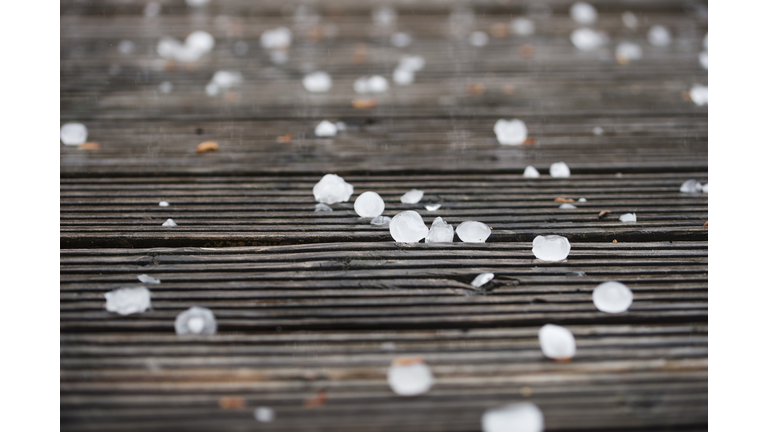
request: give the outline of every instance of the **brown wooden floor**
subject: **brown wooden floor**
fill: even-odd
[[[390,29],[371,24],[372,0],[308,2],[322,17],[317,25],[293,19],[300,2],[216,0],[201,10],[188,9],[183,0],[167,0],[157,18],[143,17],[144,0],[61,1],[61,122],[84,122],[98,151],[61,146],[61,429],[71,431],[143,430],[478,431],[483,410],[525,400],[536,403],[544,413],[547,430],[707,430],[707,194],[681,194],[678,187],[689,178],[707,183],[707,107],[695,106],[684,94],[696,83],[707,85],[707,73],[697,61],[707,27],[706,2],[677,0],[633,2],[593,1],[600,14],[597,27],[611,35],[609,47],[590,53],[576,51],[568,37],[576,25],[567,14],[571,1],[545,0],[552,16],[535,15],[536,33],[527,37],[492,34],[515,17],[532,12],[523,2],[392,2],[398,12],[397,29],[413,35],[413,45],[400,49],[389,44]],[[356,216],[351,202],[366,189],[378,192],[386,202],[385,216],[416,209],[429,225],[437,215],[455,226],[466,220],[480,220],[494,228],[487,244],[396,244],[387,230]],[[397,397],[386,384],[386,370],[394,356],[423,356],[437,378],[429,394],[411,398]],[[181,39],[192,30],[207,30],[217,39],[214,51],[195,64],[172,64],[158,57],[154,47],[162,35]],[[163,280],[151,288],[152,310],[124,317],[105,311],[104,293],[115,288],[141,285],[135,276],[146,273]],[[545,322],[565,325],[576,335],[577,355],[569,364],[549,361],[541,354],[536,333]],[[315,213],[311,188],[326,173],[338,173],[356,188],[350,203],[334,204],[332,213]],[[601,314],[590,301],[593,287],[606,280],[620,280],[634,291],[634,303],[626,314]],[[194,305],[212,308],[219,322],[218,335],[179,338],[172,327],[176,314]],[[542,233],[568,236],[573,248],[566,262],[546,263],[533,259],[530,241]],[[353,109],[353,80],[372,73],[386,76],[391,86],[372,109]],[[283,25],[292,28],[294,39],[286,65],[274,65],[258,43],[262,31]],[[488,46],[478,48],[450,35],[450,15],[457,5],[471,6],[476,17],[463,31],[483,30],[491,35]],[[534,145],[500,146],[492,126],[499,117],[525,120]],[[396,86],[390,77],[402,54],[422,54],[427,64],[411,86]],[[203,89],[216,70],[241,70],[245,81],[225,96],[208,97]],[[330,93],[310,94],[300,84],[305,72],[325,69],[334,79]],[[625,66],[612,55],[617,41],[640,43],[645,56]],[[644,35],[653,24],[667,25],[675,39],[669,48],[650,47]],[[322,119],[346,122],[349,128],[333,138],[314,138],[313,128]],[[551,162],[568,162],[573,176],[559,180],[546,174]],[[257,405],[275,408],[276,421],[261,424],[252,417]],[[479,290],[469,285],[476,274],[488,271],[497,274],[491,286]],[[426,191],[421,204],[401,204],[398,197],[414,187]],[[329,396],[326,405],[306,409],[302,403],[323,388]],[[557,197],[588,198],[573,210],[558,210]],[[635,31],[624,28],[620,15],[630,9],[640,19]],[[195,146],[206,139],[219,142],[219,151],[197,155]],[[242,397],[245,408],[221,409],[221,397]],[[135,42],[135,52],[121,55],[116,46],[125,39]],[[246,56],[235,56],[232,46],[241,39],[250,45]],[[540,180],[521,177],[528,164],[540,169]],[[621,223],[618,214],[637,212],[636,224]],[[162,80],[174,83],[170,95],[156,90]],[[524,43],[533,46],[533,57],[520,55]],[[424,203],[441,203],[439,211],[426,212]],[[482,95],[467,91],[476,83],[485,86]],[[160,227],[168,217],[179,223],[175,228]],[[277,136],[292,135],[291,143],[276,143]]]

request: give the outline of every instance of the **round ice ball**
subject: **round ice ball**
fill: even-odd
[[[593,302],[599,311],[610,313],[619,313],[627,311],[633,300],[633,294],[631,290],[622,283],[614,281],[610,281],[599,284],[592,293]]]
[[[568,360],[574,357],[576,350],[576,345],[574,335],[567,329],[557,325],[549,324],[545,324],[539,331],[538,337],[542,351],[546,357],[556,360]]]
[[[325,92],[329,91],[332,86],[332,81],[330,75],[327,73],[322,71],[319,71],[308,74],[303,78],[302,83],[305,89],[311,92]]]
[[[425,393],[430,389],[433,383],[434,379],[430,369],[426,363],[420,359],[406,359],[398,358],[393,361],[387,373],[387,380],[390,387],[395,393],[401,396],[413,396]]]
[[[207,308],[194,306],[178,315],[175,321],[175,330],[178,335],[189,334],[215,334],[217,330],[217,325],[215,317],[210,309]]]
[[[565,260],[570,252],[570,243],[566,237],[555,235],[546,235],[544,236],[537,236],[533,241],[532,251],[537,259],[552,262]]]
[[[494,125],[494,131],[500,144],[507,145],[521,145],[527,138],[527,128],[524,122],[518,119],[513,119],[508,121],[500,118]]]
[[[397,214],[392,219],[389,224],[390,233],[396,242],[406,242],[415,243],[426,237],[429,231],[428,227],[424,223],[422,217],[415,211],[409,210]]]
[[[489,226],[481,222],[475,221],[464,221],[456,229],[456,233],[463,242],[476,243],[484,243],[491,234],[491,230]]]
[[[363,193],[355,200],[354,209],[359,216],[366,218],[372,218],[381,215],[385,208],[385,203],[377,192],[368,191]]]
[[[544,422],[544,417],[541,411],[535,404],[527,402],[504,405],[503,406],[485,411],[482,418],[482,428],[483,432],[543,432],[545,427]]]
[[[573,31],[569,37],[576,48],[582,51],[592,51],[598,49],[606,43],[608,39],[607,35],[589,28],[580,28]]]
[[[189,48],[196,51],[201,52],[210,52],[215,45],[215,40],[213,36],[209,33],[204,31],[195,31],[189,34],[185,40],[185,45]]]
[[[78,145],[82,144],[86,141],[88,133],[86,126],[80,123],[67,123],[62,126],[60,130],[60,138],[62,142],[66,145]]]

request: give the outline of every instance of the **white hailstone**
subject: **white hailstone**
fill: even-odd
[[[543,261],[553,262],[565,260],[568,256],[571,248],[569,241],[566,237],[555,235],[547,235],[543,236],[539,235],[532,241],[532,251],[536,258]]]
[[[433,222],[425,239],[425,243],[442,243],[453,242],[454,235],[454,231],[453,227],[445,222],[441,217],[437,217]]]
[[[702,41],[702,45],[704,49],[708,49],[708,33],[706,33]]]
[[[477,276],[474,279],[471,283],[472,286],[476,287],[480,287],[485,284],[491,281],[494,277],[494,273],[482,273]]]
[[[708,53],[707,51],[703,51],[699,53],[699,60],[700,64],[704,69],[708,69]]]
[[[332,86],[332,81],[330,75],[327,73],[322,71],[319,71],[308,74],[303,78],[302,83],[304,87],[307,91],[314,92],[325,92],[329,91]]]
[[[176,227],[177,225],[173,219],[169,218],[161,225],[164,227]]]
[[[610,281],[599,284],[594,290],[592,296],[593,302],[597,309],[603,312],[610,313],[621,313],[627,311],[633,300],[633,294],[631,290],[622,283],[614,281]]]
[[[392,45],[396,47],[404,47],[409,46],[412,42],[411,36],[406,33],[402,32],[397,32],[392,35],[390,40]]]
[[[175,59],[177,52],[183,49],[182,43],[177,40],[173,38],[167,37],[162,37],[158,42],[156,49],[158,53],[162,58],[169,59]]]
[[[680,188],[680,192],[687,193],[697,193],[703,190],[702,184],[694,179],[689,179],[682,184]]]
[[[191,7],[200,7],[205,5],[209,3],[210,0],[186,0],[187,5]]]
[[[283,64],[287,62],[289,58],[288,57],[288,53],[284,51],[281,51],[277,50],[275,51],[271,51],[270,54],[270,59],[273,63],[278,64]]]
[[[503,119],[498,119],[494,126],[494,131],[500,144],[505,145],[521,145],[527,138],[527,128],[524,122],[518,119],[513,119],[508,121]]]
[[[633,29],[637,27],[638,21],[638,20],[634,13],[627,11],[622,14],[622,20],[624,24],[627,28]]]
[[[620,216],[619,219],[622,222],[628,223],[631,222],[635,222],[637,221],[636,214],[634,213],[627,213]]]
[[[700,106],[708,104],[708,87],[697,84],[694,84],[690,91],[690,98],[696,105]]]
[[[291,31],[285,27],[278,27],[278,28],[267,30],[262,33],[260,37],[261,46],[266,49],[281,49],[287,48],[291,45],[292,35]]]
[[[569,203],[564,203],[559,206],[559,209],[574,209],[578,208],[574,205]]]
[[[476,221],[464,221],[456,229],[456,233],[463,242],[474,243],[484,243],[491,234],[491,229],[484,223]]]
[[[123,54],[129,54],[134,51],[135,47],[135,45],[132,41],[128,40],[122,40],[118,45],[118,51]]]
[[[151,1],[146,4],[146,5],[144,9],[144,15],[147,17],[154,17],[159,15],[161,11],[162,7],[160,3],[156,1]]]
[[[168,207],[169,205],[169,203],[165,201],[160,201],[158,205],[161,207]]]
[[[398,359],[394,359],[387,372],[387,380],[392,391],[401,396],[413,396],[425,393],[432,387],[434,379],[429,367],[422,361],[405,364],[399,364]]]
[[[609,40],[607,35],[589,28],[580,28],[572,31],[570,38],[576,48],[582,51],[593,51],[605,45]]]
[[[400,201],[405,204],[413,204],[417,203],[423,198],[424,192],[416,189],[412,189],[401,196]]]
[[[422,218],[416,211],[409,210],[396,214],[391,220],[389,224],[390,233],[396,242],[404,242],[415,243],[426,237],[429,231]]]
[[[660,25],[654,25],[649,29],[647,37],[650,44],[657,47],[668,46],[671,42],[672,37],[668,29]]]
[[[587,202],[587,199],[582,197],[583,198],[580,198],[579,197],[578,202],[582,203]]]
[[[557,178],[568,178],[570,175],[570,170],[568,166],[563,162],[558,162],[552,164],[549,171],[551,176]]]
[[[249,46],[247,42],[241,40],[239,41],[238,41],[234,44],[233,49],[234,53],[239,56],[243,56],[246,55],[249,50]]]
[[[411,70],[398,67],[394,70],[393,75],[393,80],[396,84],[401,85],[408,85],[414,82],[415,77],[415,73]]]
[[[217,330],[217,326],[216,319],[211,310],[207,308],[194,306],[179,314],[175,320],[175,330],[177,335],[192,334],[215,334]]]
[[[341,121],[340,121],[335,124],[337,128],[337,131],[343,131],[347,130],[347,126],[345,122]]]
[[[423,57],[418,55],[407,55],[400,58],[398,68],[414,71],[422,70],[425,64],[425,61]]]
[[[622,42],[617,45],[615,53],[617,59],[625,61],[632,61],[641,59],[643,54],[641,46],[635,43],[629,42]]]
[[[354,190],[353,186],[345,181],[342,177],[334,174],[326,174],[313,188],[313,193],[316,201],[320,203],[329,204],[333,204],[341,202],[347,202],[352,194]]]
[[[385,204],[382,198],[375,192],[369,191],[360,194],[354,203],[354,211],[360,216],[366,218],[373,218],[382,214],[385,208]]]
[[[558,360],[568,360],[574,357],[576,350],[576,345],[574,335],[567,329],[558,325],[546,324],[539,331],[539,340],[542,351],[547,358]]]
[[[325,204],[319,203],[315,205],[315,212],[331,212],[334,210],[329,206]]]
[[[273,409],[268,407],[257,407],[254,411],[254,417],[257,421],[265,423],[272,422],[275,417],[275,413]]]
[[[392,218],[385,216],[380,215],[376,217],[371,220],[371,225],[382,226],[388,226],[390,223]]]
[[[68,145],[78,145],[82,144],[86,141],[88,134],[86,126],[80,123],[65,123],[60,130],[60,138],[63,144]]]
[[[376,75],[369,77],[363,77],[356,79],[353,85],[355,92],[360,93],[380,93],[386,91],[388,88],[388,84],[385,78],[381,76]]]
[[[481,47],[487,45],[489,39],[488,35],[484,32],[479,31],[475,31],[470,34],[469,39],[470,44],[477,47]]]
[[[215,44],[215,39],[210,33],[203,31],[198,31],[193,32],[189,34],[185,40],[185,45],[187,48],[200,53],[205,53],[209,52],[214,48]]]
[[[377,25],[382,26],[386,26],[393,25],[397,20],[397,15],[396,11],[392,8],[388,6],[381,6],[372,10],[372,16],[373,22]]]
[[[171,92],[173,90],[173,86],[171,82],[167,81],[162,81],[158,86],[159,91],[166,94]]]
[[[542,412],[535,404],[527,402],[504,405],[503,406],[485,411],[482,418],[482,428],[483,432],[544,432],[544,418]]]
[[[597,11],[591,4],[584,2],[576,2],[571,6],[570,11],[570,15],[573,20],[579,24],[588,25],[595,23],[597,19],[598,15]]]
[[[335,124],[326,120],[322,120],[316,127],[314,131],[315,135],[319,137],[330,137],[335,136],[337,132],[337,128]]]
[[[146,274],[143,274],[136,277],[141,281],[139,282],[150,284],[159,284],[162,282],[158,279],[150,276]]]
[[[436,204],[432,205],[425,205],[425,209],[429,211],[434,211],[438,210],[441,206],[441,204]]]
[[[223,89],[227,89],[237,84],[241,83],[243,79],[242,74],[238,71],[227,71],[222,70],[215,72],[211,80],[212,83],[216,84],[219,88]]]
[[[532,35],[535,31],[535,26],[533,21],[527,18],[516,18],[511,21],[510,25],[511,29],[516,35],[523,36],[527,36]]]
[[[599,136],[603,135],[604,131],[603,127],[597,126],[593,128],[593,134]]]
[[[702,186],[702,190],[700,190],[704,193],[708,193],[708,183],[707,183]]]
[[[220,90],[219,86],[214,83],[215,82],[210,82],[205,86],[205,91],[208,96],[214,96],[218,94]]]
[[[146,287],[136,287],[132,288],[122,288],[105,293],[106,303],[106,311],[113,312],[123,315],[127,315],[137,313],[142,313],[148,309],[151,305],[150,292]]]
[[[524,171],[523,176],[527,178],[539,178],[540,176],[539,172],[538,171],[535,167],[531,166],[527,166]]]

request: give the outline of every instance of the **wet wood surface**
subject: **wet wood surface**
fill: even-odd
[[[483,411],[508,403],[532,401],[543,411],[547,430],[707,430],[708,194],[679,192],[686,179],[708,183],[708,107],[694,105],[687,93],[693,84],[707,84],[707,71],[697,63],[703,35],[707,32],[706,1],[592,2],[601,14],[595,28],[607,32],[612,42],[595,52],[578,52],[568,38],[578,26],[567,14],[572,1],[391,2],[398,14],[395,26],[374,26],[370,13],[381,2],[341,0],[324,2],[215,0],[202,9],[190,9],[182,0],[164,1],[158,17],[144,17],[145,2],[137,0],[61,1],[61,122],[84,122],[95,151],[61,145],[60,222],[61,429],[69,431],[147,430],[404,431],[479,431]],[[368,189],[382,195],[388,217],[405,210],[417,210],[428,225],[438,216],[453,225],[477,219],[494,228],[486,244],[395,244],[387,227],[374,226],[353,211],[354,198]],[[387,366],[398,356],[423,356],[435,376],[435,385],[424,395],[408,398],[395,395],[386,382]],[[161,59],[155,48],[161,36],[182,39],[193,30],[209,31],[217,46],[198,62],[185,64]],[[566,326],[576,337],[577,355],[569,362],[554,362],[543,357],[536,333],[546,322]],[[145,285],[152,292],[152,309],[125,317],[105,311],[104,294],[112,289]],[[341,175],[356,188],[349,202],[331,205],[333,212],[315,212],[312,187],[327,172]],[[599,312],[591,301],[594,287],[610,279],[625,283],[635,294],[630,310],[616,315]],[[174,317],[191,306],[210,307],[219,322],[217,335],[180,337],[174,333]],[[391,86],[370,109],[354,109],[352,83],[358,76],[385,75]],[[533,237],[548,234],[566,235],[573,246],[566,262],[537,261],[530,250]],[[275,64],[258,42],[263,31],[281,26],[292,29],[293,41],[285,64]],[[498,118],[524,119],[534,143],[502,147],[492,129]],[[400,56],[422,54],[426,63],[411,86],[396,85],[391,78]],[[244,81],[219,96],[207,96],[204,89],[216,70],[240,70]],[[334,78],[331,92],[314,94],[301,87],[302,77],[313,70],[325,70]],[[617,64],[613,49],[622,40],[642,45],[643,59]],[[645,33],[654,24],[668,26],[674,39],[669,47],[651,47]],[[345,122],[348,128],[332,138],[315,137],[313,130],[322,119]],[[533,19],[536,32],[526,37],[509,34],[509,21],[522,15]],[[571,167],[571,178],[551,178],[548,166],[562,160]],[[394,30],[410,33],[414,43],[401,49],[389,43]],[[414,187],[426,193],[419,204],[401,204],[399,197]],[[253,409],[264,405],[275,410],[274,422],[256,422]],[[473,31],[487,32],[488,46],[473,47],[466,36]],[[481,272],[494,272],[495,280],[479,289],[470,283]],[[625,28],[620,15],[628,10],[637,14],[637,29]],[[303,402],[325,390],[328,401],[311,409]],[[217,141],[219,150],[200,154],[194,150],[202,141]],[[542,172],[538,180],[521,176],[528,164]],[[577,209],[559,209],[557,198],[572,198]],[[248,43],[248,53],[238,56],[232,49],[240,40]],[[141,273],[161,279],[161,284],[140,284]],[[135,43],[130,54],[116,49],[123,39]],[[637,223],[619,222],[623,213],[637,213]],[[157,90],[163,81],[173,82],[170,94]],[[426,211],[425,204],[442,204],[437,211]],[[178,227],[160,226],[170,217]]]

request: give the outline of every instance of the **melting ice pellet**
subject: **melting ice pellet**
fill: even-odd
[[[437,217],[433,222],[425,239],[425,243],[440,243],[453,242],[454,230],[452,226],[444,221],[441,217]]]
[[[317,202],[327,204],[333,204],[341,202],[347,202],[352,194],[354,190],[353,186],[345,181],[342,177],[334,174],[326,174],[313,188],[313,194]]]
[[[484,243],[491,234],[491,230],[489,226],[484,223],[476,221],[464,221],[456,229],[456,233],[463,242],[474,243]]]
[[[385,204],[382,198],[375,192],[369,191],[360,194],[354,203],[354,211],[360,216],[366,218],[372,218],[381,215],[385,208]]]
[[[576,350],[576,345],[574,335],[567,329],[558,325],[546,324],[539,331],[539,340],[542,351],[546,357],[556,360],[568,360],[574,357]]]
[[[194,306],[188,309],[177,316],[175,322],[175,330],[178,335],[191,334],[215,334],[217,330],[217,325],[215,317],[211,310],[203,307]]]
[[[532,243],[532,251],[536,258],[544,261],[553,262],[565,260],[569,254],[571,246],[567,238],[562,236],[554,235],[546,235],[544,236],[537,236]]]
[[[150,296],[150,291],[145,287],[136,287],[132,288],[123,288],[105,293],[106,303],[106,311],[113,312],[123,315],[127,315],[137,313],[141,313],[145,311],[149,308],[151,303]]]
[[[622,283],[614,281],[609,281],[599,284],[594,290],[592,296],[593,302],[597,309],[603,312],[610,313],[618,313],[625,312],[631,306],[633,299],[633,294],[631,290]]]
[[[422,218],[416,211],[409,210],[396,214],[391,220],[389,224],[390,233],[396,242],[404,242],[415,243],[426,237],[429,231]]]

